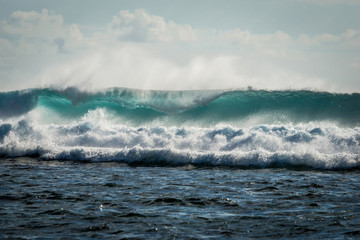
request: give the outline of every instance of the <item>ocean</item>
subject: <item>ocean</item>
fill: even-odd
[[[0,92],[0,238],[23,239],[237,239],[269,238],[296,239],[310,238],[359,239],[360,233],[360,93],[349,94],[302,90],[275,91],[255,90],[158,91],[115,88],[93,91],[85,91],[74,88],[60,89],[45,88]]]

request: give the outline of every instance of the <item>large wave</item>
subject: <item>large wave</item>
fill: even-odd
[[[331,121],[337,121],[344,124],[358,125],[360,117],[360,94],[356,93],[350,94],[340,94],[324,92],[300,91],[256,91],[252,90],[242,91],[148,91],[114,88],[92,93],[80,91],[74,88],[70,88],[63,90],[37,89],[0,93],[0,115],[3,119],[22,115],[36,108],[45,108],[64,118],[78,118],[97,108],[104,108],[125,119],[141,122],[158,119],[166,116],[168,120],[172,120],[183,123],[184,121],[211,122],[216,123],[234,120],[241,120],[256,116],[268,116],[267,123],[283,121],[299,122],[320,121],[324,120]]]
[[[95,161],[118,161],[130,164],[161,165],[194,165],[240,167],[287,167],[319,169],[352,169],[360,167],[360,94],[339,94],[323,92],[301,91],[257,91],[253,90],[235,91],[146,91],[116,88],[95,92],[82,92],[73,88],[63,90],[47,89],[37,89],[0,93],[0,156],[7,157],[35,156],[45,159],[61,159]]]

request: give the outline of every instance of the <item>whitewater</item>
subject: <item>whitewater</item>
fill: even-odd
[[[113,88],[89,92],[73,88],[62,89],[42,88],[0,93],[0,154],[1,158],[34,157],[46,160],[67,160],[91,162],[120,162],[135,166],[196,166],[242,168],[279,168],[333,170],[347,170],[360,169],[360,93],[345,94],[303,90],[276,91],[247,89],[237,90],[162,91]]]

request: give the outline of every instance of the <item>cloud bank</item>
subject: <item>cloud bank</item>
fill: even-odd
[[[343,4],[352,5],[360,5],[360,2],[357,0],[297,0],[298,2],[302,2],[314,4],[323,5]]]
[[[2,91],[35,87],[56,87],[63,88],[73,86],[85,89],[94,89],[110,87],[121,87],[168,90],[245,88],[249,86],[259,89],[303,89],[324,90],[338,92],[351,92],[360,90],[360,84],[358,80],[360,60],[356,54],[360,47],[360,29],[348,29],[338,34],[325,33],[313,36],[303,34],[293,37],[282,31],[264,34],[256,34],[246,29],[239,28],[226,30],[194,28],[190,25],[182,25],[139,9],[133,12],[123,11],[109,19],[108,25],[92,30],[90,26],[79,26],[75,24],[65,24],[64,17],[44,8],[41,12],[16,11],[7,19],[0,22],[0,79]]]

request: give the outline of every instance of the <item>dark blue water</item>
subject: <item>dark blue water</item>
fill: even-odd
[[[356,239],[360,239],[360,174],[359,170],[347,171],[294,171],[287,169],[273,169],[247,170],[223,168],[196,168],[192,166],[172,167],[132,167],[119,163],[86,163],[66,161],[48,161],[26,158],[0,159],[0,238],[23,239],[184,239],[244,239],[263,238],[300,239],[307,238]]]

